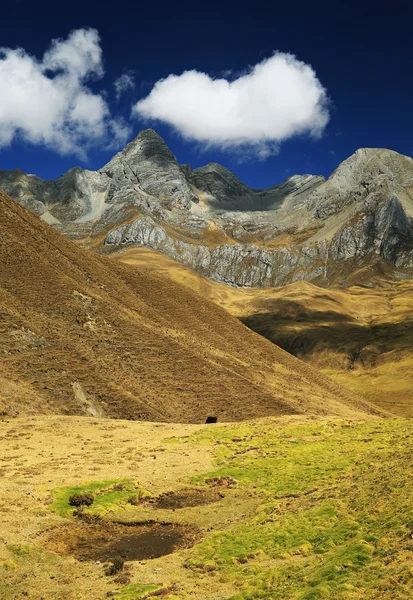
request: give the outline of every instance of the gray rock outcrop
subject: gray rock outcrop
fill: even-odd
[[[190,165],[180,165],[161,137],[152,130],[145,130],[99,171],[93,172],[76,167],[54,181],[43,181],[35,175],[27,175],[20,171],[0,171],[0,188],[65,233],[78,239],[99,237],[103,239],[102,251],[142,245],[158,250],[213,279],[237,286],[274,286],[302,279],[328,286],[357,281],[357,271],[363,272],[363,284],[375,275],[375,268],[382,269],[396,277],[413,277],[413,159],[385,149],[361,149],[341,164],[328,179],[310,175],[296,175],[268,189],[251,189],[227,169],[215,163],[191,171]],[[369,276],[364,267],[371,267]]]

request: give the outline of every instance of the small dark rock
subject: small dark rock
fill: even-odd
[[[107,576],[111,576],[116,574],[122,570],[124,566],[124,560],[120,557],[114,557],[116,558],[112,559],[111,564],[105,569],[105,573]]]

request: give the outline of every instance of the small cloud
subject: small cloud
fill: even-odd
[[[231,69],[225,69],[220,72],[220,77],[229,80],[232,78],[234,73],[233,72]]]
[[[330,148],[329,152],[328,152],[330,156],[334,157],[336,154],[335,150],[331,149]]]
[[[135,88],[135,84],[134,73],[131,71],[125,73],[115,80],[114,85],[116,93],[116,98],[119,102],[121,95],[129,90],[133,90]]]
[[[246,148],[262,160],[278,152],[280,144],[291,137],[306,134],[316,138],[321,136],[329,119],[329,101],[326,91],[317,78],[312,67],[298,60],[293,55],[277,52],[234,79],[228,72],[225,77],[214,78],[207,74],[194,70],[177,75],[172,74],[156,83],[147,97],[139,101],[133,108],[133,112],[145,121],[158,120],[169,124],[187,140],[193,140],[207,146],[244,152]]]
[[[93,92],[88,83],[103,76],[103,65],[99,34],[95,29],[78,29],[70,33],[67,39],[56,39],[51,41],[50,47],[40,60],[30,55],[23,49],[0,48],[0,78],[4,92],[0,96],[0,148],[10,145],[14,139],[19,137],[33,144],[46,146],[62,154],[76,154],[84,159],[88,149],[92,146],[102,145],[110,140],[113,145],[123,145],[130,134],[130,129],[123,121],[112,117],[103,94]]]

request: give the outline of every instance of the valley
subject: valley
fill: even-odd
[[[373,1],[208,2],[69,2],[14,0],[1,4],[0,83],[0,600],[413,600],[413,160],[412,127],[413,1],[403,0],[383,6]]]
[[[413,577],[411,451],[413,405],[412,286],[412,160],[385,149],[360,149],[327,179],[310,175],[294,176],[268,190],[252,190],[216,162],[196,170],[178,163],[159,135],[147,129],[96,173],[77,168],[53,182],[20,171],[0,172],[0,427],[0,600],[149,600],[160,597],[170,600],[407,600],[412,597]]]
[[[0,345],[2,356],[0,411],[3,416],[45,413],[88,415],[141,420],[204,423],[208,416],[215,416],[222,422],[269,415],[313,413],[348,416],[380,412],[357,396],[250,330],[220,307],[169,278],[127,265],[82,249],[0,192],[0,217],[2,225],[0,252],[0,298],[1,304]]]
[[[373,404],[393,414],[406,417],[413,417],[413,379],[411,367],[413,363],[413,320],[411,308],[413,303],[413,282],[409,280],[394,282],[384,277],[376,282],[375,287],[357,286],[325,289],[306,282],[300,282],[277,288],[234,288],[204,278],[162,254],[149,249],[139,248],[124,251],[114,256],[116,260],[164,275],[192,289],[204,297],[217,303],[238,318],[250,328],[295,356],[313,365],[331,378],[360,395]]]

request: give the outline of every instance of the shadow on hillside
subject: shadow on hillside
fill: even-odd
[[[312,354],[325,352],[345,357],[347,361],[342,363],[342,368],[352,368],[355,361],[359,360],[363,363],[368,350],[370,366],[373,358],[390,351],[413,350],[413,318],[409,317],[401,321],[368,326],[362,324],[347,315],[333,311],[317,311],[306,308],[298,302],[283,300],[276,300],[271,303],[271,311],[263,313],[257,313],[241,320],[248,327],[295,356],[307,360]]]
[[[227,201],[218,199],[214,197],[212,191],[205,189],[203,191],[210,194],[210,198],[208,198],[208,204],[211,209],[219,213],[226,212],[247,212],[251,213],[258,212],[268,212],[276,210],[283,206],[284,197],[277,198],[271,197],[260,197],[259,194],[254,195],[253,192],[249,195],[243,196],[237,196],[235,200]]]

